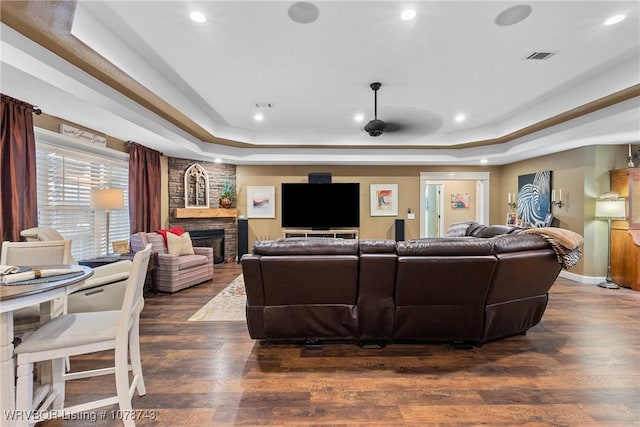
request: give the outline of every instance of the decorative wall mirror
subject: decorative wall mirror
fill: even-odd
[[[184,181],[184,190],[185,208],[209,208],[209,179],[208,174],[204,168],[198,164],[194,164],[185,170]]]

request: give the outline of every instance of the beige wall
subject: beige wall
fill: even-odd
[[[560,223],[560,227],[577,232],[585,237],[583,259],[569,271],[584,276],[601,277],[606,274],[607,229],[606,222],[593,220],[595,197],[609,189],[608,170],[624,167],[626,163],[626,146],[589,146],[498,167],[473,168],[465,167],[392,166],[388,167],[370,166],[343,167],[339,166],[237,166],[238,203],[239,215],[246,215],[246,185],[273,185],[276,189],[276,219],[249,219],[250,246],[256,240],[268,239],[281,237],[279,193],[281,182],[307,182],[308,172],[332,172],[334,182],[361,182],[360,206],[361,212],[360,236],[364,238],[394,238],[394,217],[370,217],[369,212],[369,184],[399,183],[399,218],[405,218],[405,239],[411,239],[420,237],[419,172],[450,171],[490,171],[490,224],[504,224],[508,210],[507,197],[508,192],[517,193],[518,176],[544,170],[552,170],[552,188],[562,188],[565,205],[560,208],[554,206],[551,210]],[[444,196],[445,230],[451,222],[473,218],[477,202],[475,181],[445,181],[443,186]],[[451,209],[450,204],[451,193],[468,192],[470,196],[470,209]],[[416,220],[407,220],[407,208],[411,208],[416,214]]]
[[[582,260],[569,272],[586,276],[601,277],[606,275],[607,262],[607,228],[605,222],[594,220],[595,198],[609,189],[609,170],[623,167],[627,164],[624,146],[589,146],[511,164],[504,166],[502,172],[502,190],[500,194],[500,206],[506,217],[508,192],[517,192],[517,176],[545,170],[552,170],[552,188],[562,188],[565,202],[561,208],[553,205],[552,212],[560,222],[559,226],[576,232],[584,236],[585,241]]]
[[[442,210],[443,216],[443,229],[441,235],[444,236],[447,230],[452,223],[469,220],[474,220],[476,217],[476,209],[478,201],[476,196],[476,181],[447,181],[443,183],[444,201],[444,205]],[[469,208],[453,208],[451,205],[451,199],[453,194],[457,194],[460,193],[469,193]]]
[[[236,178],[238,193],[236,204],[240,215],[246,215],[246,187],[257,185],[275,186],[276,192],[276,219],[249,219],[249,241],[250,247],[255,240],[270,239],[282,237],[283,231],[280,222],[280,184],[284,182],[308,182],[308,173],[313,172],[330,172],[334,182],[360,182],[360,210],[361,214],[360,233],[361,238],[394,238],[394,223],[396,218],[405,219],[405,239],[420,238],[420,172],[467,171],[489,171],[492,177],[500,175],[497,168],[485,167],[480,168],[464,167],[384,166],[246,166],[238,165]],[[369,192],[370,184],[398,184],[399,199],[398,217],[370,217],[370,205]],[[463,215],[471,211],[475,212],[475,182],[468,182],[459,186],[452,181],[445,186],[445,209],[449,209],[450,185],[454,192],[469,192],[473,203],[470,209],[462,209],[458,215]],[[417,215],[413,221],[406,218],[409,207]],[[500,186],[491,182],[492,190]]]
[[[364,238],[394,238],[394,219],[405,218],[405,239],[411,239],[420,237],[420,185],[419,178],[420,172],[470,171],[490,173],[490,224],[503,224],[508,211],[507,194],[517,192],[517,176],[544,170],[552,170],[552,188],[563,188],[566,203],[560,208],[554,206],[551,211],[560,222],[560,227],[575,231],[583,235],[585,239],[583,259],[569,271],[581,275],[601,278],[606,274],[608,229],[606,222],[594,220],[595,198],[600,194],[609,190],[609,170],[627,167],[627,145],[610,146],[589,146],[498,167],[467,167],[445,166],[440,167],[410,166],[237,166],[237,197],[236,204],[240,215],[246,215],[246,185],[273,185],[276,189],[276,219],[249,219],[250,245],[256,240],[281,237],[279,192],[281,182],[307,182],[308,172],[332,172],[334,182],[359,182],[361,186],[360,202],[361,216],[360,235]],[[445,230],[451,222],[473,218],[477,201],[475,183],[471,181],[445,181],[443,188],[445,195]],[[397,183],[399,187],[399,217],[370,217],[369,184]],[[168,158],[161,157],[162,178],[161,223],[166,227],[169,223],[168,174]],[[34,126],[58,132],[60,123],[65,123],[92,131],[86,127],[51,116],[44,114],[34,117]],[[451,193],[470,192],[470,209],[450,209]],[[125,152],[125,142],[101,133],[94,132],[107,138],[107,147]],[[415,220],[407,220],[408,207],[417,215]]]

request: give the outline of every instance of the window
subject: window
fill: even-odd
[[[37,192],[38,204],[38,223],[40,227],[51,227],[56,229],[67,239],[72,240],[72,255],[77,260],[91,258],[106,254],[106,214],[104,210],[92,209],[91,200],[92,189],[105,188],[116,188],[124,190],[124,209],[115,209],[110,212],[109,242],[129,239],[128,184],[128,155],[112,149],[93,146],[84,142],[76,143],[68,138],[50,132],[39,130],[36,134]],[[108,252],[113,252],[111,247]]]

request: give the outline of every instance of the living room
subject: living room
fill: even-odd
[[[434,36],[421,25],[426,16],[438,23],[436,34],[449,24],[464,35],[459,42],[434,37],[450,55],[417,45],[389,48],[384,41],[419,38],[379,17],[385,8],[396,11],[391,2],[342,6],[334,2],[305,3],[265,2],[248,13],[252,20],[224,35],[227,48],[217,51],[203,41],[203,49],[216,55],[182,52],[162,35],[163,25],[144,27],[149,5],[120,2],[2,2],[2,94],[30,104],[42,113],[33,115],[36,143],[73,150],[95,144],[60,136],[62,126],[105,140],[97,152],[126,157],[130,140],[160,152],[159,229],[186,223],[193,229],[225,229],[224,262],[214,265],[214,279],[178,292],[148,296],[141,320],[141,341],[148,396],[133,399],[134,408],[153,410],[158,419],[137,420],[142,425],[324,424],[409,425],[483,423],[509,425],[530,422],[592,424],[638,423],[637,398],[637,293],[624,284],[616,293],[594,286],[607,278],[611,258],[621,254],[609,248],[610,223],[595,216],[597,199],[612,190],[609,171],[636,168],[640,161],[640,92],[639,19],[637,2],[578,2],[572,12],[556,2],[530,2],[529,9],[513,2],[486,3],[484,8],[457,1],[448,12],[446,2],[417,2],[417,17],[404,21],[425,40]],[[470,220],[505,225],[517,211],[525,177],[549,171],[547,212],[552,214],[554,227],[573,231],[584,237],[580,262],[560,274],[541,324],[528,334],[463,352],[432,345],[391,345],[384,349],[361,349],[330,344],[319,350],[289,346],[262,346],[249,338],[244,322],[196,322],[187,320],[240,275],[239,258],[257,242],[283,237],[292,227],[283,226],[283,184],[307,183],[311,173],[330,175],[333,183],[358,183],[358,238],[404,240],[443,236],[452,222]],[[186,208],[185,170],[195,164],[209,172],[208,209],[217,210],[223,181],[234,184],[234,203],[225,217],[178,218],[175,211]],[[155,19],[185,30],[176,45],[204,33],[214,40],[208,26],[186,29],[188,16],[173,21],[184,2],[159,2]],[[239,19],[230,2],[200,2],[210,25]],[[372,37],[337,49],[344,34],[328,38],[327,18]],[[392,212],[375,210],[375,190],[393,189]],[[482,67],[482,44],[495,46],[487,63],[504,51],[521,56]],[[117,230],[104,248],[104,230],[95,257],[112,251],[113,240],[128,241],[131,230]],[[430,229],[430,185],[439,189],[437,230]],[[536,48],[552,54],[524,71],[524,54]],[[364,123],[379,118],[388,123],[384,135],[370,137]],[[252,204],[265,190],[270,198],[269,213],[257,212]],[[467,54],[471,61],[436,70],[437,65]],[[627,18],[608,27],[600,23],[612,14],[625,12]],[[350,97],[367,119],[353,123]],[[466,124],[452,118],[461,105],[468,109]],[[67,391],[71,401],[89,390],[81,385]],[[553,30],[535,42],[526,37],[541,36],[544,19]],[[273,25],[293,32],[276,32],[260,14],[271,16]],[[77,358],[78,365],[93,365],[99,358]],[[242,221],[248,226],[242,242],[236,226]],[[198,66],[180,62],[180,55],[197,59]],[[314,40],[299,31],[322,29]],[[70,419],[44,425],[83,425]],[[551,17],[571,17],[565,28]],[[122,208],[111,215],[117,221],[129,212]],[[454,383],[469,380],[469,393]],[[482,15],[484,31],[471,20]],[[342,71],[342,63],[353,66],[354,74]],[[177,397],[179,393],[194,399],[193,405]],[[270,43],[285,45],[285,50],[271,50]],[[216,72],[189,74],[208,67]],[[574,301],[583,301],[579,308],[568,310]],[[459,73],[477,67],[477,75]],[[338,115],[348,117],[347,124],[338,123]],[[293,81],[305,72],[312,78]],[[292,73],[294,61],[304,65]],[[238,66],[226,68],[215,60]]]

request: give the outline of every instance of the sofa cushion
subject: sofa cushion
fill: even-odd
[[[471,225],[475,223],[474,221],[464,221],[460,222],[456,222],[450,225],[445,236],[450,237],[462,237],[467,235],[467,231]]]
[[[180,236],[185,233],[185,232],[184,228],[180,226],[175,226],[177,227],[173,227],[164,229],[160,229],[156,231],[156,232],[162,236],[165,243],[166,245],[167,243],[167,238],[166,236],[169,231],[175,235]]]
[[[284,238],[268,241],[258,241],[253,246],[253,253],[257,255],[268,255],[272,256],[281,255],[357,255],[358,251],[358,241],[351,239],[329,238],[318,238],[295,237],[291,238]]]
[[[175,255],[193,255],[194,252],[190,236],[191,235],[187,232],[179,236],[171,232],[166,232],[167,244],[167,249],[170,254]]]
[[[396,243],[394,240],[374,239],[362,239],[358,241],[359,245],[359,252],[362,254],[366,253],[370,254],[381,253],[396,253]]]
[[[520,232],[522,228],[504,225],[493,225],[487,226],[479,224],[472,224],[467,230],[467,235],[475,237],[490,238],[495,236],[502,235],[511,234]]]
[[[178,270],[186,270],[191,268],[197,266],[209,263],[208,257],[203,255],[183,255],[178,257]]]
[[[544,239],[537,235],[519,234],[515,235],[511,234],[509,235],[503,235],[497,236],[491,239],[494,243],[494,254],[498,254],[512,252],[546,249],[551,249],[551,247]]]
[[[493,241],[488,239],[452,237],[450,238],[428,238],[398,242],[397,247],[397,252],[398,256],[459,256],[488,255],[493,255]]]

